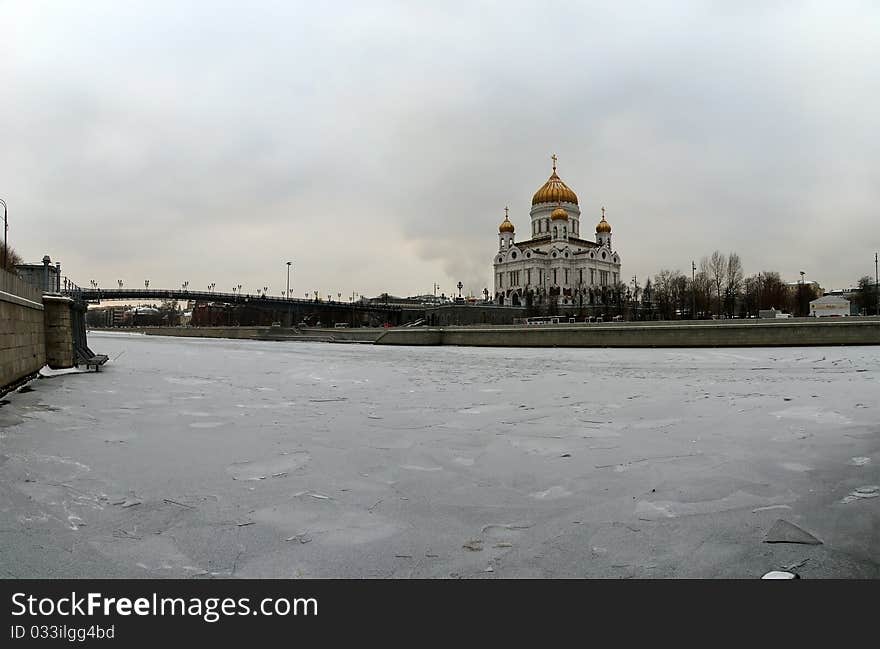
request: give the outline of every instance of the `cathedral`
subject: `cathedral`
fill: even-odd
[[[502,305],[552,305],[575,307],[590,305],[604,301],[603,296],[620,282],[620,256],[612,247],[611,226],[606,220],[603,206],[601,219],[595,227],[595,242],[581,237],[580,211],[578,197],[557,175],[556,166],[557,158],[553,155],[553,172],[547,181],[533,196],[530,214],[530,237],[522,240],[515,240],[515,228],[505,207],[505,217],[499,228],[499,248],[494,260],[495,303]]]

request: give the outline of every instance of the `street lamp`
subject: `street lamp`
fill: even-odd
[[[805,281],[804,279],[805,275],[805,271],[800,271],[801,279],[801,290],[800,309],[802,314],[807,315],[806,313],[807,309],[806,309],[804,304],[806,299],[805,290]]]
[[[292,261],[288,261],[286,262],[287,268],[287,289],[286,296],[289,300],[290,296],[290,274]]]
[[[121,279],[118,280],[118,285],[120,289],[123,288],[123,280]]]
[[[875,252],[875,286],[876,310],[876,315],[880,315],[880,278],[878,278],[878,254],[879,253]],[[867,313],[867,307],[866,310]]]
[[[145,279],[144,283],[145,285],[145,289],[149,289],[149,285],[150,281],[151,280]]]
[[[461,292],[463,285],[461,281],[459,281],[457,285],[457,287],[459,290],[459,298],[461,298],[462,297]]]
[[[4,236],[3,259],[3,269],[6,270],[7,264],[7,234],[8,230],[7,211],[7,206],[6,202],[2,199],[0,199],[0,204],[2,204],[4,209]]]
[[[695,261],[692,260],[692,310],[691,319],[695,319],[696,309],[696,295],[695,272],[696,268]]]

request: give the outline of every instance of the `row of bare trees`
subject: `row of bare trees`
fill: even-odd
[[[736,252],[725,254],[717,250],[701,259],[698,266],[694,264],[690,278],[678,270],[663,269],[651,279],[646,280],[644,290],[634,285],[634,292],[640,292],[642,299],[641,310],[650,309],[650,316],[664,319],[726,317],[746,317],[757,315],[760,310],[775,309],[799,315],[808,315],[809,301],[819,296],[815,285],[802,283],[795,286],[787,285],[776,271],[764,271],[746,277],[743,270],[741,259]]]

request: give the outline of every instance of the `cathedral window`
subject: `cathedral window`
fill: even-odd
[[[529,285],[531,284],[531,269],[526,269],[526,284]]]
[[[582,284],[583,282],[583,269],[579,269],[579,283]]]
[[[557,284],[557,270],[555,269],[553,269],[553,283],[556,284]]]
[[[595,269],[590,269],[590,283],[591,285],[595,285]]]
[[[511,258],[516,260],[517,254],[515,251],[511,253]]]
[[[569,281],[569,269],[565,268],[564,271],[565,284],[568,285]]]

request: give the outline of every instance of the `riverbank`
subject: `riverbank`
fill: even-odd
[[[149,335],[190,337],[312,342],[360,343],[381,345],[511,347],[768,347],[795,346],[880,345],[880,317],[854,317],[826,320],[807,318],[776,320],[755,320],[587,323],[527,326],[517,325],[480,325],[460,327],[421,327],[330,329],[309,328],[305,329],[270,327],[141,327],[123,330]]]

